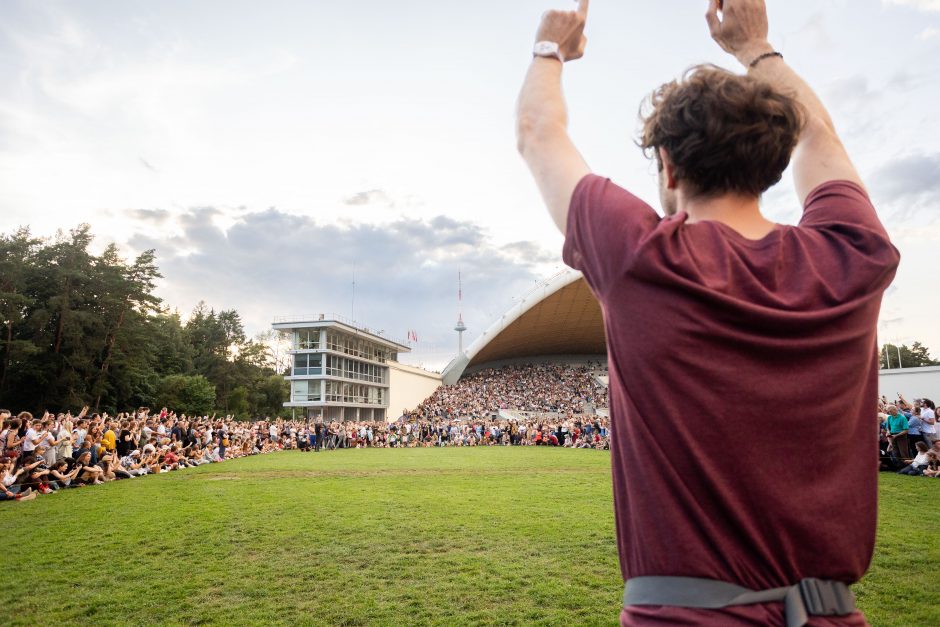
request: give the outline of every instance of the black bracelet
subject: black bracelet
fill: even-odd
[[[784,58],[782,53],[775,51],[771,52],[765,53],[759,56],[750,63],[748,67],[752,70],[759,63],[763,60],[772,57],[778,57],[782,60]]]

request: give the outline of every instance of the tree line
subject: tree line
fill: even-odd
[[[88,224],[50,238],[34,237],[26,227],[0,237],[0,406],[15,410],[52,411],[89,405],[96,411],[118,412],[139,407],[171,407],[181,412],[205,414],[216,411],[242,418],[279,415],[289,392],[288,383],[275,373],[269,347],[261,340],[247,338],[237,310],[216,311],[201,302],[184,323],[181,315],[166,308],[154,292],[160,275],[154,250],[146,250],[131,260],[124,259],[113,243],[97,256],[89,250],[94,239]]]
[[[890,369],[932,366],[940,366],[940,361],[930,358],[929,349],[918,341],[914,341],[909,348],[906,344],[898,345],[888,343],[882,346],[880,353],[880,369]]]

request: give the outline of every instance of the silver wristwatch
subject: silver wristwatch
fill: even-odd
[[[562,63],[566,62],[562,54],[558,43],[549,41],[540,41],[535,44],[533,51],[533,55],[536,57],[555,58],[557,59]]]

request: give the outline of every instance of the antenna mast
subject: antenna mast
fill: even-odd
[[[458,320],[454,330],[458,332],[458,357],[463,354],[463,334],[467,329],[462,318],[462,275],[459,269],[458,274]]]

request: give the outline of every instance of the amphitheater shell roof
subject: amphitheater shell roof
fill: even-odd
[[[551,356],[594,356],[606,354],[606,342],[601,308],[582,275],[574,271],[565,271],[553,277],[525,296],[486,330],[461,354],[444,369],[443,378],[445,384],[455,384],[465,372],[493,362],[514,361],[524,358],[541,358]]]

